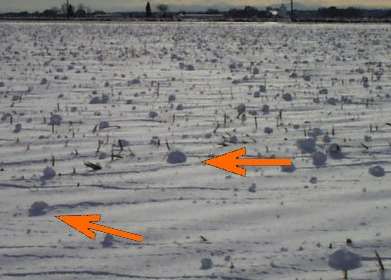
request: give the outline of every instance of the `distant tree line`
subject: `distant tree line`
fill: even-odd
[[[303,20],[310,19],[313,21],[325,21],[332,20],[339,21],[362,20],[384,20],[391,21],[391,9],[364,9],[352,7],[344,8],[339,8],[332,6],[334,7],[321,8],[314,10],[295,10],[291,11],[286,8],[284,17],[290,16],[294,20]],[[267,7],[266,9],[261,10],[251,6],[246,6],[241,9],[232,9],[223,13],[227,18],[238,19],[255,19],[257,18],[266,20],[273,17],[281,17],[283,14],[280,8]],[[222,13],[217,10],[211,11],[211,13],[215,14]],[[277,10],[277,15],[272,13]]]
[[[320,8],[318,11],[318,15],[321,17],[333,18],[337,17],[352,18],[359,18],[364,16],[364,11],[360,9],[352,7],[347,8],[345,9],[339,8],[332,6],[334,7],[324,8]]]
[[[307,18],[311,18],[317,20],[331,20],[340,21],[361,20],[359,19],[368,20],[375,19],[379,20],[386,19],[391,20],[391,10],[383,9],[362,9],[353,7],[343,8],[338,8],[334,6],[325,8],[320,8],[315,11],[302,11],[298,13],[303,19]]]
[[[42,11],[28,12],[27,11],[3,13],[2,16],[15,17],[36,17],[55,18],[59,17],[74,18],[74,17],[79,18],[90,16],[93,16],[107,14],[103,11],[92,11],[89,7],[82,4],[75,6],[68,0],[59,7],[54,7],[46,9]]]
[[[229,17],[234,18],[257,18],[255,17],[262,18],[269,18],[272,16],[271,15],[268,9],[264,10],[260,10],[254,7],[250,6],[246,6],[242,9],[231,9],[225,14]]]
[[[355,8],[355,7],[342,8],[338,8],[333,6],[334,7],[320,8],[317,10],[294,10],[292,16],[290,10],[286,11],[287,15],[293,17],[296,19],[300,20],[300,17],[305,18],[309,18],[321,20],[330,19],[339,19],[343,20],[368,18],[391,18],[391,10],[383,9],[375,9],[375,10]],[[272,11],[276,11],[280,12],[278,8],[267,7],[266,9],[261,10],[251,6],[246,6],[242,9],[232,9],[224,13],[227,17],[232,18],[262,18],[267,19],[273,17]],[[217,10],[214,10],[210,13],[216,14],[221,13]],[[276,15],[281,17],[281,14]]]
[[[68,0],[62,4],[59,8],[55,7],[48,9],[44,10],[41,14],[42,14],[42,16],[52,17],[56,17],[60,16],[70,18],[75,17],[79,18],[83,17],[90,16],[105,14],[105,12],[103,11],[92,11],[89,7],[82,4],[78,4],[77,6],[72,5],[70,1]]]
[[[88,7],[82,4],[73,5],[69,0],[64,0],[63,4],[59,7],[54,7],[38,12],[31,13],[26,11],[15,13],[6,13],[1,15],[2,17],[35,18],[73,18],[94,17],[104,15],[109,19],[119,17],[145,18],[155,20],[179,20],[183,17],[186,17],[189,12],[192,15],[209,15],[205,18],[212,20],[253,20],[258,21],[282,18],[291,18],[292,20],[303,21],[351,21],[360,20],[365,21],[370,20],[391,21],[391,10],[382,9],[373,10],[350,7],[346,8],[328,7],[315,10],[294,10],[293,13],[282,4],[280,8],[272,7],[268,7],[264,9],[259,9],[252,6],[245,6],[242,8],[236,8],[225,11],[221,11],[217,9],[211,9],[201,12],[190,12],[183,11],[179,12],[171,11],[169,6],[163,3],[159,3],[154,6],[156,11],[153,10],[150,2],[147,2],[144,12],[120,12],[113,14],[107,14],[103,11],[93,11]]]

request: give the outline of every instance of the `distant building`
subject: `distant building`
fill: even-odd
[[[276,19],[277,20],[281,20],[286,21],[284,20],[289,20],[290,16],[290,13],[289,13],[286,5],[282,4],[278,9],[276,9],[269,7],[265,10],[270,14],[271,17]]]
[[[279,17],[284,18],[288,18],[289,16],[288,10],[286,6],[287,5],[282,4],[279,9],[278,12]]]

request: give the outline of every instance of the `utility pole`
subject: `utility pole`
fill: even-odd
[[[294,11],[293,13],[294,7],[293,0],[291,0],[291,21],[295,20],[294,19]]]
[[[70,8],[69,0],[66,0],[66,10],[67,18],[68,20],[70,15],[69,14],[70,11],[69,6]]]

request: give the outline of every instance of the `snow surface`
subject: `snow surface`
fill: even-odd
[[[0,22],[0,279],[58,280],[91,279],[338,279],[341,273],[328,267],[328,257],[349,238],[353,240],[353,251],[362,257],[363,265],[349,274],[354,279],[390,279],[390,272],[379,274],[374,253],[375,248],[384,259],[386,268],[391,266],[391,189],[390,185],[391,123],[391,25],[312,25],[241,23],[69,23]],[[295,168],[249,168],[247,177],[239,177],[201,164],[207,157],[246,146],[249,155],[293,157]],[[145,243],[139,244],[116,238],[107,247],[104,234],[98,233],[96,241],[90,240],[55,219],[56,214],[102,214],[102,224],[145,235]],[[167,163],[167,155],[173,151],[181,151],[187,160],[176,164]],[[336,143],[342,152],[342,156],[329,156],[329,146]],[[45,208],[29,216],[29,210],[35,201]],[[102,170],[92,171],[85,162],[102,165]]]

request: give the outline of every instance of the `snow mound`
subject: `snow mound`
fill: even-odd
[[[339,159],[343,158],[343,155],[341,147],[338,144],[334,143],[330,145],[328,149],[328,154],[329,154],[331,158],[335,159]]]
[[[355,269],[361,267],[361,260],[360,256],[350,251],[345,248],[336,251],[332,254],[329,256],[328,265],[332,268],[337,269],[335,270],[347,271]]]
[[[201,259],[201,269],[203,270],[207,270],[212,268],[213,267],[213,263],[211,259],[209,258],[205,258]]]
[[[311,153],[315,152],[316,144],[316,140],[313,138],[304,138],[306,139],[301,139],[297,140],[297,146],[301,151],[303,153]]]
[[[99,130],[106,129],[104,128],[109,128],[110,126],[108,121],[101,121],[99,124]]]
[[[240,141],[239,140],[237,136],[236,135],[232,135],[231,137],[230,135],[229,142],[229,143],[236,144]]]
[[[273,132],[273,128],[269,127],[265,127],[264,129],[264,133],[267,134],[272,134]]]
[[[97,96],[93,97],[90,101],[89,103],[92,104],[107,104],[109,101],[109,96],[104,94],[101,97]]]
[[[150,111],[148,115],[149,117],[149,118],[153,119],[157,117],[158,117],[158,113],[154,111]]]
[[[48,210],[49,206],[46,202],[42,201],[35,201],[31,206],[28,211],[30,217],[35,216],[41,216],[45,214]]]
[[[41,178],[43,180],[49,180],[55,177],[56,175],[56,173],[54,169],[50,167],[46,167],[43,171],[43,174]]]
[[[19,133],[22,129],[22,125],[20,124],[16,124],[13,131],[15,133]]]
[[[168,102],[170,103],[175,102],[176,98],[176,95],[174,94],[170,94],[168,98]]]
[[[282,166],[281,169],[282,172],[291,173],[295,172],[297,168],[296,167],[293,163],[292,165],[288,166]]]
[[[246,105],[242,103],[238,105],[236,109],[237,109],[238,115],[240,115],[244,113],[245,113],[246,109]]]
[[[114,242],[114,237],[112,235],[108,234],[106,234],[103,241],[101,243],[102,247],[105,248],[111,248],[113,246]]]
[[[282,97],[284,100],[289,102],[293,100],[293,98],[291,94],[289,93],[284,93],[282,96]]]
[[[323,137],[323,139],[322,139],[324,143],[330,143],[331,141],[331,140],[330,136],[326,133]]]
[[[63,120],[61,115],[56,114],[52,114],[50,117],[49,125],[53,125],[60,126],[62,124],[62,120]]]
[[[339,100],[333,97],[332,97],[328,99],[327,100],[327,104],[331,105],[335,105],[333,106],[337,105],[338,101]]]
[[[319,90],[319,94],[326,95],[328,94],[328,89],[324,88]]]
[[[327,155],[322,152],[319,151],[312,154],[313,165],[317,167],[321,167],[325,165],[327,160]]]
[[[3,122],[7,120],[8,119],[12,119],[13,118],[11,113],[3,113],[2,118],[1,116],[1,121],[3,121]]]
[[[266,105],[263,105],[261,110],[263,114],[269,114],[270,110],[270,109],[269,105],[265,104]]]
[[[385,176],[385,171],[383,167],[378,165],[376,166],[370,167],[368,171],[370,172],[368,173],[375,177],[381,177]]]
[[[128,86],[130,86],[134,85],[141,84],[141,80],[137,78],[136,78],[132,80],[129,80],[128,82]]]
[[[187,158],[185,154],[183,152],[179,151],[173,151],[169,153],[167,158],[167,162],[171,164],[177,164],[186,162]]]
[[[313,128],[309,131],[308,135],[314,138],[318,137],[319,136],[323,135],[323,130],[319,128]]]
[[[248,189],[249,192],[254,193],[256,192],[256,184],[254,183],[252,184],[251,185]]]

